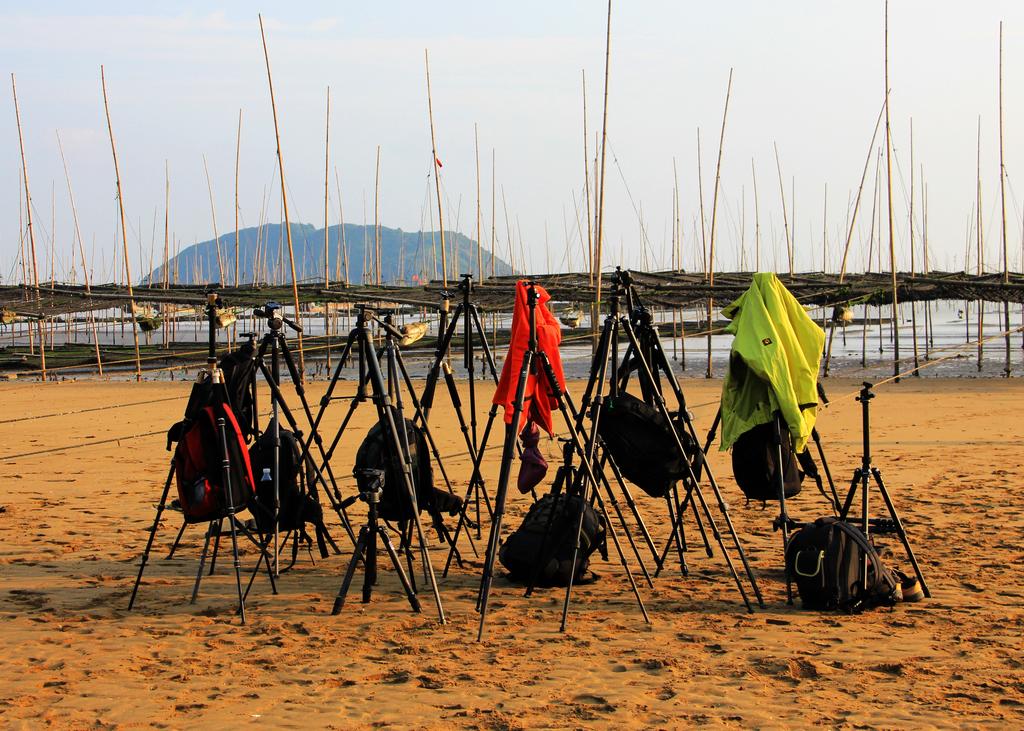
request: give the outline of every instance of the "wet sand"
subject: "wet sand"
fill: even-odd
[[[675,563],[641,593],[653,622],[645,625],[618,562],[594,560],[599,582],[576,588],[565,634],[557,632],[563,590],[543,590],[528,599],[499,575],[494,584],[485,642],[477,643],[474,604],[481,566],[463,542],[469,562],[439,584],[449,623],[440,627],[428,592],[421,591],[425,612],[412,615],[392,571],[384,569],[369,605],[358,603],[358,582],[341,616],[329,614],[352,548],[332,513],[330,525],[344,554],[311,564],[307,556],[279,580],[280,595],[272,596],[265,576],[258,577],[248,605],[248,625],[240,626],[234,611],[234,584],[226,552],[194,605],[188,603],[203,531],[191,527],[175,560],[162,561],[179,525],[179,514],[167,513],[134,613],[125,608],[168,465],[162,432],[181,415],[188,383],[0,383],[0,482],[0,640],[0,720],[8,728],[94,728],[270,725],[276,727],[650,728],[711,724],[738,727],[877,727],[1020,726],[1024,721],[1024,493],[1020,431],[1024,384],[1018,380],[909,379],[880,388],[873,404],[873,455],[901,512],[934,598],[856,616],[810,613],[785,605],[779,536],[769,528],[775,512],[745,502],[731,478],[728,455],[714,451],[711,460],[764,594],[766,609],[747,614],[717,549],[711,560],[692,543],[687,578]],[[860,458],[860,413],[851,380],[827,384],[834,403],[819,420],[831,468],[842,491]],[[470,467],[448,401],[441,396],[430,421],[456,491],[464,490]],[[356,448],[375,417],[368,404],[360,408],[332,464],[346,495],[354,490],[350,472]],[[706,430],[714,415],[721,382],[688,381],[684,384],[699,430]],[[632,490],[659,546],[669,530],[664,503]],[[790,506],[795,517],[809,520],[828,512],[809,480]],[[506,527],[517,526],[529,500],[512,491]],[[483,474],[493,490],[501,451],[487,450]],[[338,402],[328,411],[326,434],[333,435],[348,402]],[[541,444],[555,472],[559,444],[545,438]],[[101,410],[15,422],[6,420],[92,408]],[[89,447],[25,456],[29,452],[82,444]],[[446,554],[433,542],[433,564],[440,570]],[[315,382],[308,390],[316,402],[325,385]],[[897,543],[893,562],[909,570]],[[256,554],[248,549],[242,563],[251,568]],[[153,431],[152,437],[106,441]],[[112,404],[155,402],[113,409]]]

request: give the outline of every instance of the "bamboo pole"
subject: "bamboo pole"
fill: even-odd
[[[328,230],[329,220],[329,172],[330,168],[329,159],[330,104],[330,86],[328,85],[326,91],[325,150],[325,172],[324,195],[324,283],[325,289],[329,289],[330,285],[329,248],[329,234]],[[327,327],[328,307],[325,303],[325,332]],[[330,368],[328,361],[328,369]]]
[[[136,380],[141,382],[141,364],[138,334],[138,324],[135,316],[136,308],[133,293],[128,247],[126,221],[123,200],[123,196],[115,143],[106,89],[104,68],[101,64],[101,84],[103,95],[105,113],[110,141],[115,174],[116,186],[123,248],[124,264],[124,272],[129,298],[136,369]]]
[[[981,171],[981,118],[979,114],[978,120],[977,143],[977,199],[976,203],[977,213],[976,219],[977,273],[979,277],[983,274],[984,266],[984,249]],[[978,298],[978,304],[977,321],[978,325],[977,332],[977,370],[982,372],[983,366],[984,340],[984,300]]]
[[[780,194],[782,204],[783,220],[790,279],[794,274],[793,247],[789,228],[785,193],[777,144],[773,142],[774,153],[777,166],[777,170]]]
[[[676,263],[678,272],[684,271],[684,241],[683,228],[681,224],[681,209],[678,176],[676,161],[673,156],[673,174],[675,211],[674,228],[676,229],[677,249]],[[680,357],[682,370],[686,371],[685,321],[683,308],[678,306],[677,310],[680,327],[679,336]]]
[[[478,125],[474,121],[475,164],[476,168],[476,229],[477,251],[477,278],[480,282],[483,278],[483,269],[481,231],[482,224],[481,213],[480,174],[479,144],[478,131]]]
[[[888,25],[888,0],[886,0],[885,7],[884,32],[884,67],[885,101],[885,133],[888,223],[889,248],[892,288],[892,322],[894,349],[893,362],[894,378],[895,382],[899,383],[900,359],[897,268],[895,245],[893,213],[891,163],[892,143],[891,137],[890,108],[889,67],[888,58],[889,40]]]
[[[492,181],[491,212],[491,243],[490,274],[492,278],[495,277],[496,230],[496,150],[492,147]]]
[[[381,250],[381,232],[379,212],[380,172],[380,145],[378,145],[376,152],[376,167],[375,180],[374,203],[374,229],[375,233],[374,246],[374,266],[376,270],[376,284],[379,285],[383,284]]]
[[[999,122],[998,126],[999,136],[1000,194],[1002,258],[1003,270],[1003,284],[1009,284],[1005,181],[1004,142],[1003,85],[1003,24],[1000,20],[999,29],[999,82],[998,86],[999,112]],[[1003,300],[1005,359],[1004,376],[1009,378],[1011,371],[1011,335],[1009,301]]]
[[[340,233],[340,240],[343,258],[344,268],[344,283],[346,287],[350,285],[349,250],[347,246],[347,242],[344,222],[342,192],[337,166],[335,168],[336,188],[338,192],[339,221]]]
[[[91,284],[77,212],[77,208],[72,186],[70,175],[59,132],[57,130],[56,135],[66,182],[73,218],[75,237],[78,244],[80,256],[82,261],[85,290],[87,294],[91,294]],[[103,368],[100,350],[98,330],[94,310],[89,309],[88,321],[93,337],[96,360],[99,375],[103,377]]]
[[[282,209],[286,234],[290,265],[293,297],[296,321],[301,325],[301,314],[295,269],[294,251],[292,243],[292,236],[288,211],[287,197],[278,119],[274,94],[271,70],[262,17],[258,15],[267,72],[275,134],[276,152],[278,160],[279,176],[281,187],[281,195]],[[299,359],[299,369],[300,383],[305,381],[303,341],[302,329],[300,329],[297,336]]]
[[[208,189],[216,254],[218,270],[218,282],[223,286],[225,283],[223,262],[218,230],[216,220],[214,200],[212,192],[212,186],[208,170],[206,155],[204,153],[203,158],[203,165]]]
[[[612,1],[608,0],[606,31],[606,43],[601,140],[600,153],[601,157],[597,196],[596,213],[597,218],[596,237],[594,245],[596,250],[595,263],[595,311],[599,314],[601,310],[603,237],[604,231],[604,209],[607,133],[608,99],[610,68],[610,50],[612,6]]]
[[[432,165],[434,176],[437,199],[441,249],[441,265],[443,286],[447,289],[448,281],[447,259],[442,207],[442,200],[439,176],[439,169],[440,165],[437,150],[435,130],[432,109],[432,97],[430,79],[428,50],[424,49],[428,104],[428,115],[431,135],[432,155]]]
[[[708,352],[706,378],[713,377],[711,342],[713,326],[713,297],[716,233],[718,195],[720,186],[720,172],[729,101],[731,94],[731,86],[734,69],[730,68],[720,133],[712,201],[712,212],[708,269],[710,294],[708,300],[708,317],[709,321],[708,336]]]
[[[911,171],[909,213],[909,234],[911,278],[916,277],[914,222],[915,176],[914,163],[913,120],[911,116],[909,124],[910,128],[910,165]],[[920,365],[918,341],[916,310],[916,302],[910,301],[911,312],[914,376],[920,378]]]
[[[751,160],[751,167],[753,187],[755,222],[755,254],[754,271],[760,271],[760,246],[761,240],[760,233],[759,210],[758,196],[756,178],[756,171],[753,157]]]
[[[236,140],[236,153],[234,183],[234,231],[235,235],[234,240],[234,286],[238,288],[240,280],[240,268],[239,213],[239,180],[240,158],[240,140],[242,121],[242,109],[239,110]]]
[[[923,272],[926,276],[929,272],[928,227],[927,229],[928,213],[927,186],[924,181],[923,166],[922,164],[920,173],[922,193],[922,236],[923,258]],[[933,324],[930,306],[930,301],[925,301],[926,332],[925,345],[925,361],[931,360],[930,349],[933,344]]]
[[[25,209],[32,262],[33,285],[37,303],[41,303],[41,296],[39,287],[38,266],[33,223],[32,218],[32,205],[20,116],[20,109],[17,98],[15,75],[11,73],[11,79],[18,134],[22,173],[25,195]],[[40,359],[41,379],[45,382],[47,378],[45,355],[45,336],[43,318],[41,317],[36,321],[40,352]]]

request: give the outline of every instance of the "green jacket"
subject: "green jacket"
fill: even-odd
[[[792,435],[798,453],[805,448],[815,422],[818,400],[816,388],[819,367],[825,336],[823,331],[773,273],[756,273],[749,289],[721,312],[731,321],[725,331],[735,336],[731,349],[729,368],[724,381],[721,404],[722,422],[722,451],[730,448],[741,434],[756,426],[771,421],[775,411],[779,410]]]

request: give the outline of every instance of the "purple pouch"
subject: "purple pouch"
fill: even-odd
[[[521,433],[520,437],[524,448],[522,453],[520,470],[518,476],[517,485],[520,493],[524,494],[529,492],[545,478],[547,471],[548,465],[538,446],[540,437],[540,430],[534,422],[529,421]]]

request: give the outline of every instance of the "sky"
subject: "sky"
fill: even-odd
[[[586,74],[588,153],[593,159],[601,129],[606,9],[603,1],[435,2],[385,1],[270,3],[262,9],[272,67],[291,220],[323,226],[326,92],[331,90],[329,222],[373,223],[376,155],[380,151],[380,221],[411,232],[436,225],[424,57],[429,52],[434,119],[441,170],[445,226],[477,237],[476,132],[479,142],[482,239],[500,255],[522,271],[581,271],[587,234],[582,90]],[[710,237],[718,145],[730,70],[732,77],[715,217],[715,270],[789,270],[782,198],[797,270],[837,269],[883,94],[883,3],[823,1],[698,3],[613,0],[604,211],[604,267],[672,267],[674,169],[678,182],[683,268],[702,269],[702,242]],[[256,8],[249,3],[0,2],[0,66],[8,75],[0,132],[0,279],[20,282],[19,235],[20,155],[9,73],[16,75],[41,279],[49,279],[51,241],[55,241],[58,280],[71,278],[68,260],[77,243],[57,134],[62,140],[87,261],[96,280],[110,280],[112,257],[120,253],[115,180],[99,75],[104,65],[135,275],[148,268],[152,249],[162,252],[166,167],[170,180],[169,226],[174,247],[211,239],[214,231],[204,158],[220,235],[233,231],[236,139],[240,109],[239,225],[256,226],[266,203],[266,219],[280,221],[274,128]],[[980,116],[982,227],[985,270],[1001,270],[998,135],[998,32],[1004,20],[1005,158],[1010,269],[1021,271],[1024,142],[1024,3],[893,0],[889,11],[893,218],[899,269],[911,267],[909,193],[914,169],[915,267],[922,267],[922,191],[927,189],[929,265],[941,269],[976,268],[977,145]],[[884,128],[876,141],[850,246],[849,269],[864,270]],[[884,159],[880,179],[881,225],[887,227]],[[699,219],[703,193],[705,235]]]

